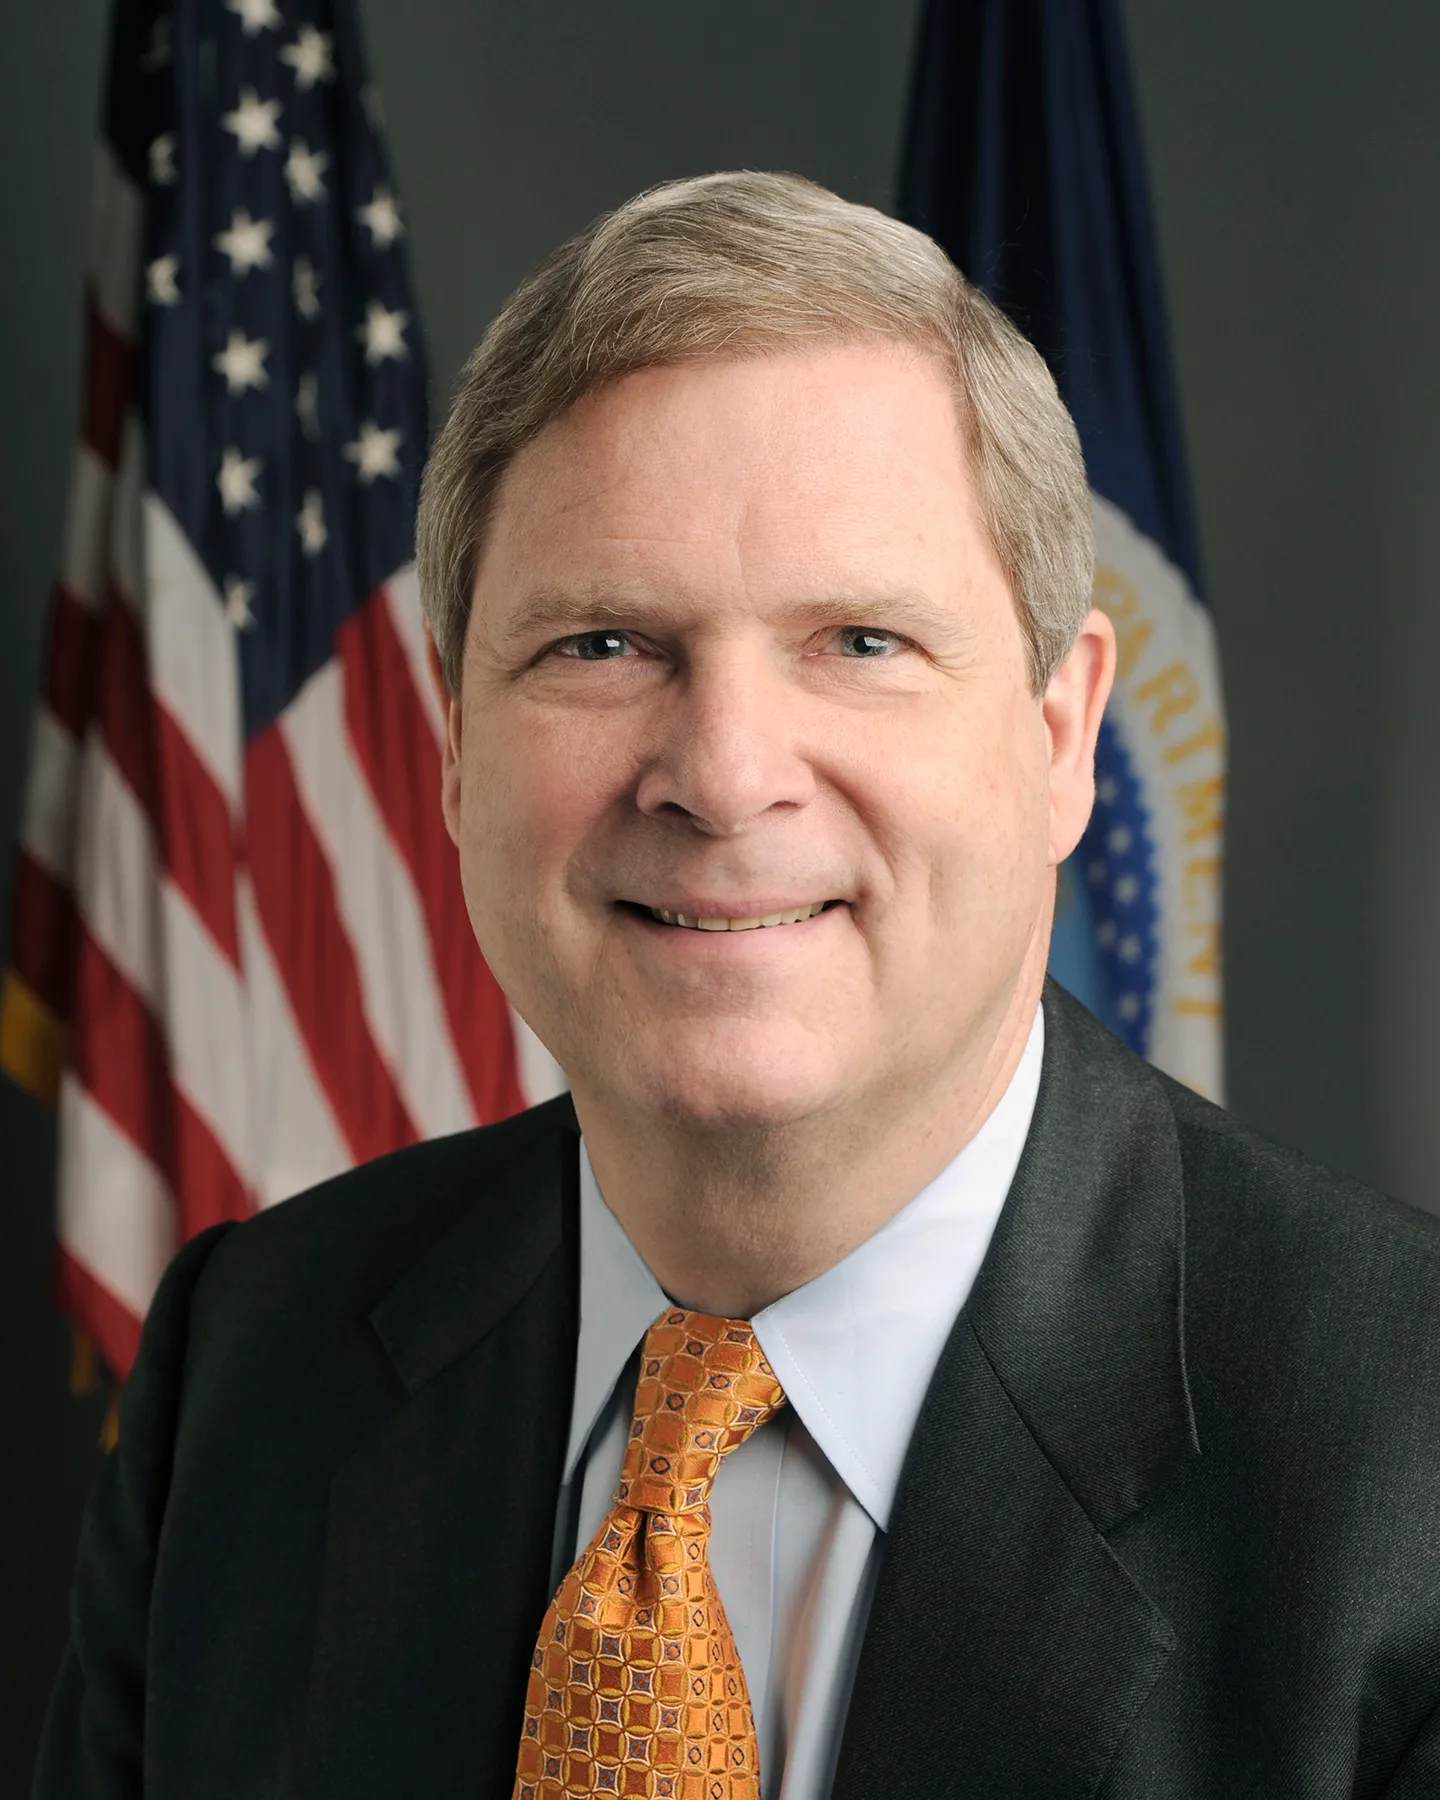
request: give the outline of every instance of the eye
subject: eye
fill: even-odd
[[[578,634],[560,641],[552,647],[556,654],[576,660],[589,661],[617,660],[637,654],[630,642],[629,633],[607,629]]]
[[[837,633],[843,647],[843,654],[854,658],[884,659],[897,650],[907,647],[907,641],[898,634],[884,629],[858,626],[840,627]]]

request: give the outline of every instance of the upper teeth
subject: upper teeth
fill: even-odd
[[[712,931],[740,931],[801,922],[820,913],[827,903],[823,901],[807,907],[769,914],[761,917],[734,918],[718,917],[696,917],[655,907],[650,908],[652,915],[667,924]]]

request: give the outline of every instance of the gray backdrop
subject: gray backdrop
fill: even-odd
[[[1440,349],[1433,326],[1440,289],[1440,7],[1402,0],[1129,0],[1128,15],[1211,598],[1219,627],[1232,733],[1232,802],[1226,894],[1231,1105],[1264,1130],[1440,1211],[1440,1051],[1433,1030],[1440,971],[1433,912],[1440,875],[1440,744],[1432,727],[1440,584]],[[659,179],[735,164],[796,169],[873,204],[891,201],[914,21],[915,0],[608,0],[364,0],[372,58],[387,113],[439,399],[496,304],[530,263],[600,209]],[[104,8],[101,0],[7,7],[0,23],[0,235],[6,274],[0,357],[0,929],[9,916],[10,861],[47,589],[56,562],[79,376],[79,301]],[[0,1080],[0,1362],[7,1394],[0,1489],[11,1501],[0,1580],[0,1793],[20,1794],[64,1630],[64,1587],[102,1409],[65,1396],[66,1335],[48,1310],[51,1131],[43,1112]]]

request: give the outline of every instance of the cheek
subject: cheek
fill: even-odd
[[[1007,916],[1024,907],[1032,889],[1042,884],[1047,863],[1049,818],[1048,763],[1043,735],[1028,711],[996,719],[967,721],[974,729],[954,729],[926,762],[907,818],[927,846],[931,866],[930,895],[933,910],[949,924],[973,927],[987,911]],[[908,820],[902,812],[898,818],[902,831]]]
[[[546,879],[564,866],[606,811],[610,796],[597,777],[614,763],[595,743],[593,732],[585,735],[525,710],[497,705],[467,724],[462,793],[462,850],[469,871],[493,891],[501,888],[519,907],[544,907]]]

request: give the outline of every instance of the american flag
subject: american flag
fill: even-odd
[[[474,943],[438,806],[440,715],[429,688],[411,550],[415,499],[426,442],[425,373],[398,209],[352,0],[117,0],[98,166],[85,402],[22,826],[0,1039],[4,1068],[59,1107],[58,1237],[60,1302],[123,1378],[157,1279],[178,1243],[214,1221],[240,1217],[393,1146],[500,1117],[562,1086],[557,1070],[510,1012]]]

